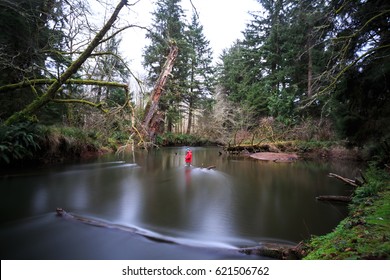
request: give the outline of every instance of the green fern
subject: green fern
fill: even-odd
[[[20,123],[10,126],[0,125],[0,164],[9,164],[15,161],[34,157],[34,153],[40,149],[39,143],[40,139],[40,135],[39,128],[35,124],[29,123]]]

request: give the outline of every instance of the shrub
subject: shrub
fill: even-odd
[[[27,122],[23,122],[8,126],[2,125],[0,127],[0,164],[9,164],[14,162],[18,160],[29,159],[33,157],[36,151],[40,150],[40,146],[39,143],[42,136],[42,132],[36,124]]]
[[[186,145],[192,146],[199,145],[203,145],[208,144],[208,140],[204,139],[199,136],[191,134],[178,134],[167,132],[160,136],[157,136],[156,143],[159,145],[165,146]]]
[[[356,189],[355,194],[353,201],[355,204],[359,204],[367,198],[374,196],[379,192],[385,188],[390,180],[390,175],[382,170],[377,168],[373,162],[365,172],[365,177],[367,181],[364,185]]]

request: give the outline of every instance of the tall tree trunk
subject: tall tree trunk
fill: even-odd
[[[174,43],[170,48],[170,52],[160,74],[160,75],[153,90],[151,100],[144,118],[142,125],[144,130],[144,134],[151,142],[155,143],[155,138],[162,125],[164,120],[163,118],[165,114],[158,112],[158,107],[160,98],[163,93],[163,89],[165,85],[169,75],[171,72],[175,61],[178,54],[178,48]]]
[[[190,100],[189,104],[188,115],[188,121],[186,134],[190,134],[191,132],[192,123],[193,111],[192,107],[192,103]]]
[[[89,45],[87,47],[81,54],[66,70],[56,81],[51,84],[46,93],[36,99],[31,103],[27,107],[20,111],[15,113],[6,120],[5,123],[7,125],[17,122],[29,116],[37,110],[45,105],[51,101],[55,96],[57,92],[61,87],[81,66],[89,57],[95,48],[98,46],[105,35],[112,26],[116,20],[121,9],[127,4],[127,0],[121,0],[114,11],[110,18],[100,31],[96,35]]]
[[[272,28],[270,36],[273,38],[273,44],[275,56],[272,60],[271,71],[273,78],[274,79],[272,85],[273,92],[276,94],[279,92],[280,83],[280,79],[277,74],[279,70],[281,63],[281,58],[280,35],[280,31],[279,29],[281,21],[280,18],[280,12],[283,6],[281,5],[283,4],[281,0],[277,0],[273,3],[274,7],[273,14],[271,15],[272,21],[271,19]]]
[[[171,114],[166,114],[166,121],[167,125],[166,128],[167,132],[170,132],[170,134],[173,130],[173,126],[174,128],[172,116]],[[172,108],[173,105],[172,104],[173,102],[172,101],[168,101],[168,108]]]
[[[307,94],[309,98],[312,96],[312,83],[313,75],[312,71],[313,67],[312,56],[312,48],[311,35],[311,31],[310,29],[308,36],[307,46],[308,60],[308,65],[307,80],[308,78],[307,85]]]

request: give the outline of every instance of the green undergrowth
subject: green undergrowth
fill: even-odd
[[[172,133],[168,132],[158,136],[156,140],[157,142],[156,144],[160,146],[180,146],[184,145],[193,146],[203,146],[209,144],[211,144],[210,141],[202,137],[196,135],[190,134],[184,134]]]
[[[328,149],[333,147],[343,145],[337,141],[319,141],[311,140],[313,141],[293,140],[281,140],[279,141],[269,141],[271,142],[266,141],[258,142],[254,141],[250,143],[246,142],[244,143],[240,143],[239,146],[247,147],[252,146],[262,146],[266,145],[271,146],[281,151],[289,151],[302,152],[314,150],[319,149]],[[234,144],[230,146],[235,146]]]
[[[0,125],[0,166],[20,166],[38,163],[43,163],[58,162],[67,159],[79,158],[84,155],[97,153],[104,145],[107,145],[107,139],[95,132],[91,131],[85,131],[79,128],[64,126],[47,126],[26,122],[24,123],[18,123],[10,126]]]
[[[98,150],[101,146],[101,142],[99,139],[99,135],[93,132],[89,132],[78,128],[73,127],[61,126],[45,126],[41,128],[42,130],[42,144],[45,148],[43,152],[44,157],[78,157],[87,152],[93,152]]]
[[[371,166],[365,174],[367,182],[362,186],[356,189],[350,209],[350,214],[330,233],[326,235],[313,237],[306,243],[306,259],[390,259],[390,177],[388,172],[372,167]]]
[[[33,158],[37,151],[41,150],[40,141],[42,134],[40,129],[37,125],[30,123],[21,123],[14,125],[10,126],[0,125],[0,165],[10,164],[14,162]]]

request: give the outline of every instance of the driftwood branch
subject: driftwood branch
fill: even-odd
[[[357,186],[361,185],[363,184],[358,180],[356,179],[354,180],[347,178],[341,176],[333,173],[329,173],[328,176],[328,177],[335,178],[339,180],[340,180],[346,184],[350,185],[354,187],[359,187]]]
[[[356,188],[364,184],[365,180],[365,179],[361,173],[362,179],[363,180],[356,178],[354,180],[340,176],[340,175],[332,173],[328,173],[328,177],[335,178],[343,182],[348,185],[352,186]],[[347,196],[327,195],[323,195],[315,197],[317,200],[322,201],[339,202],[348,203],[352,201],[352,200],[351,196]]]

